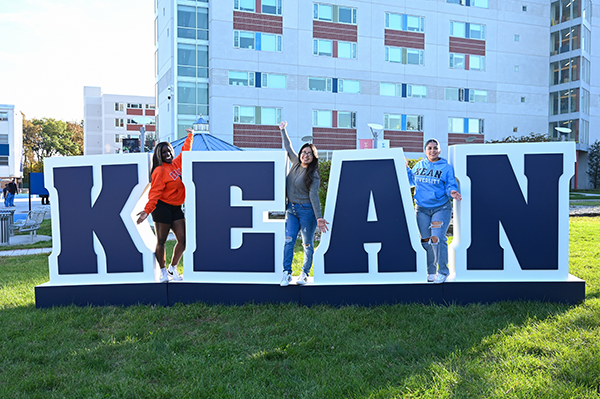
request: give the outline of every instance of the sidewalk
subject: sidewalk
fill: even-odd
[[[24,235],[9,236],[9,244],[5,247],[28,244],[33,242],[48,241],[52,239],[52,237],[38,234],[32,238],[29,234]],[[15,215],[26,215],[29,210],[29,198],[28,194],[18,194],[14,201],[15,207],[9,208],[4,208],[4,200],[0,201],[0,209],[15,209]],[[0,246],[0,256],[12,256],[27,255],[45,253],[50,253],[52,249],[48,248],[21,249],[15,250],[3,250],[4,246]],[[35,194],[31,199],[31,209],[33,209],[37,206],[41,205],[41,199]]]

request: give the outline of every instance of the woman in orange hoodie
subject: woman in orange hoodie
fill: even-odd
[[[179,275],[177,267],[186,245],[185,228],[185,219],[181,206],[185,200],[185,188],[181,178],[181,155],[183,151],[188,151],[192,148],[193,136],[193,129],[187,128],[188,135],[185,141],[180,154],[174,159],[174,149],[169,142],[160,142],[155,148],[152,161],[151,180],[151,185],[148,202],[143,211],[139,213],[137,223],[142,223],[151,213],[153,218],[157,240],[155,255],[161,269],[160,279],[161,283],[168,280],[183,280],[183,276]],[[171,263],[168,269],[165,269],[165,245],[168,235],[172,229],[177,241],[174,248]]]

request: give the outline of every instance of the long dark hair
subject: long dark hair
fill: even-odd
[[[172,158],[174,158],[174,150],[172,146],[169,142],[160,142],[155,147],[152,159],[152,164],[150,174],[150,182],[152,179],[152,175],[155,169],[163,164],[162,157],[162,148],[167,147],[170,153]]]
[[[298,152],[298,157],[301,163],[301,155],[302,151],[306,148],[310,148],[313,154],[313,158],[310,164],[306,168],[304,177],[304,181],[307,188],[309,190],[313,182],[314,178],[315,170],[318,174],[318,167],[319,163],[318,154],[317,148],[311,143],[305,143],[300,149],[299,154]]]

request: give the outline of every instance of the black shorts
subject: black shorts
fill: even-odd
[[[167,224],[171,224],[175,221],[180,219],[184,219],[184,214],[182,210],[181,206],[177,206],[168,204],[160,200],[158,200],[155,210],[152,213],[152,217],[154,222],[164,223]]]

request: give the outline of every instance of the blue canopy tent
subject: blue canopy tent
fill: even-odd
[[[205,133],[194,133],[194,139],[191,151],[243,151],[242,149],[234,145],[228,143],[214,136],[207,132]],[[181,138],[172,142],[171,144],[174,149],[175,156],[180,154],[185,138]],[[199,118],[194,124],[195,126],[199,124],[208,126],[208,123],[203,118]]]

